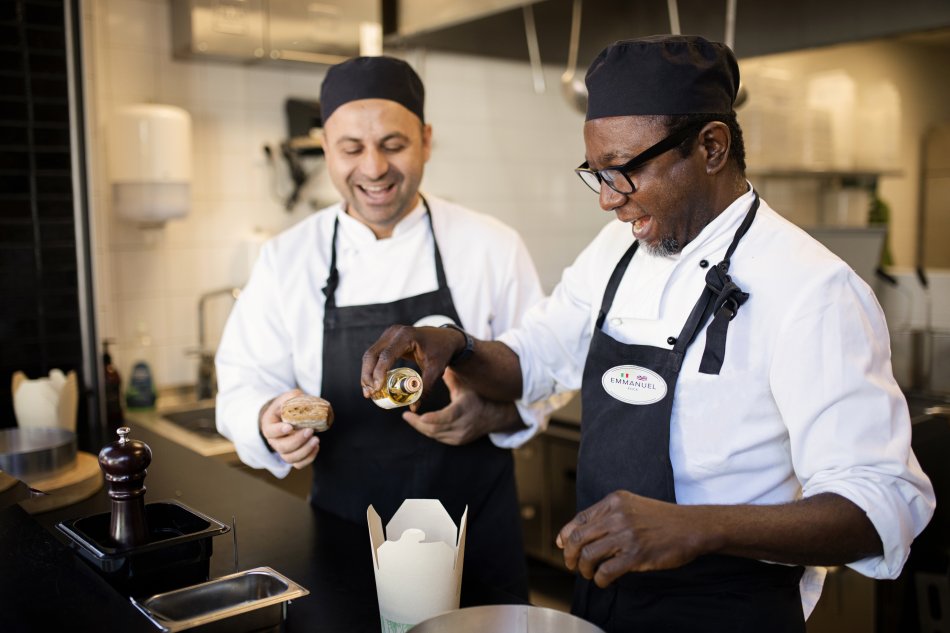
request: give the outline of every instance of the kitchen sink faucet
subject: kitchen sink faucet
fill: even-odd
[[[197,350],[191,350],[191,354],[199,356],[198,375],[196,386],[197,398],[201,400],[214,398],[217,390],[214,361],[215,351],[208,348],[206,340],[206,304],[209,299],[224,295],[229,295],[236,300],[242,289],[238,287],[226,287],[204,293],[200,296],[198,304],[198,326],[199,330],[198,339],[199,346]]]

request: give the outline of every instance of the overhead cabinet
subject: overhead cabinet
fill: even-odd
[[[360,53],[361,36],[365,36],[365,27],[374,25],[381,33],[379,0],[352,0],[309,2],[297,0],[270,0],[265,3],[267,7],[269,57],[278,60],[333,64]]]
[[[539,0],[469,0],[462,2],[455,0],[399,0],[390,4],[395,7],[396,21],[394,31],[397,36],[404,37],[430,32],[470,22],[477,19],[515,9],[519,9],[524,5],[533,4]]]
[[[176,57],[183,58],[197,57],[233,61],[253,62],[262,59],[265,53],[265,13],[263,0],[172,0],[172,26],[173,50]]]
[[[360,53],[361,38],[365,38],[367,32],[380,31],[381,11],[377,0],[322,0],[318,2],[302,2],[298,0],[172,0],[172,31],[174,55],[179,58],[212,59],[246,64],[267,61],[333,64]]]

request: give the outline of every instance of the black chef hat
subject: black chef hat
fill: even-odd
[[[727,114],[732,111],[739,83],[739,70],[735,56],[727,46],[698,36],[657,35],[642,38],[619,41],[605,48],[593,62],[585,76],[589,95],[586,119],[619,116],[642,115]]]
[[[320,98],[322,119],[325,122],[337,108],[349,102],[362,99],[385,99],[397,102],[415,114],[423,121],[424,89],[421,79],[407,62],[391,57],[385,56],[374,56],[370,57],[356,57],[331,67],[328,71],[322,84]]]

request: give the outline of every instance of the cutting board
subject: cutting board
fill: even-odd
[[[96,456],[82,451],[78,451],[73,468],[48,478],[34,478],[27,482],[34,489],[48,494],[40,495],[21,501],[20,505],[31,514],[35,514],[61,508],[80,501],[89,497],[101,488],[103,481],[101,470]]]

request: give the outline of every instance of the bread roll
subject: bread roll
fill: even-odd
[[[290,399],[283,403],[281,410],[281,419],[297,428],[313,428],[315,432],[323,432],[331,427],[333,420],[333,412],[330,403],[326,400],[317,396],[301,395]]]

